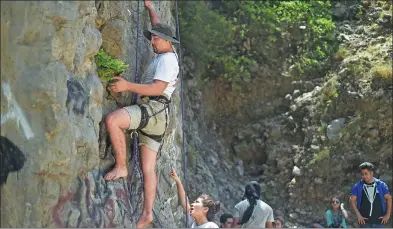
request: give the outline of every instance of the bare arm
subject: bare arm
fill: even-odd
[[[160,23],[159,17],[158,16],[152,5],[152,3],[148,0],[143,1],[145,2],[145,6],[149,11],[149,15],[151,20],[151,24],[154,25]]]
[[[357,217],[360,215],[361,215],[357,207],[357,196],[352,196],[354,195],[350,196],[350,206],[351,208],[354,212]]]
[[[164,91],[168,84],[168,82],[166,82],[159,80],[154,80],[152,83],[148,84],[139,84],[126,81],[124,78],[120,77],[114,77],[112,78],[118,80],[115,82],[110,84],[110,87],[111,91],[118,92],[130,91],[141,95],[148,96],[157,96],[162,95],[163,91]]]
[[[186,205],[186,194],[183,186],[179,178],[176,173],[176,172],[172,167],[170,175],[171,176],[173,180],[175,180],[177,186],[178,194],[178,198],[180,198],[180,201],[183,208],[187,213],[190,211],[190,206],[188,202]]]
[[[385,193],[384,198],[386,202],[387,207],[385,216],[383,217],[382,218],[382,223],[385,223],[386,224],[389,219],[391,214],[392,202],[392,198],[390,194],[386,194]]]
[[[265,226],[267,228],[273,228],[274,217],[273,214],[273,209],[271,208],[269,209],[269,213]]]
[[[386,214],[390,216],[391,215],[392,203],[392,198],[390,194],[385,194],[384,197],[386,201],[387,205],[387,210]]]
[[[350,205],[352,209],[355,213],[358,220],[358,223],[361,225],[367,223],[364,221],[369,219],[364,217],[360,214],[360,213],[357,207],[357,196],[351,195],[350,198]]]
[[[158,80],[154,80],[152,83],[148,84],[138,84],[130,82],[129,82],[127,90],[141,95],[150,96],[155,96],[162,95],[163,92],[169,83],[162,81]]]
[[[349,217],[348,213],[345,209],[344,207],[344,203],[341,203],[340,207],[343,215],[345,219],[348,219]]]
[[[273,223],[272,222],[268,222],[267,220],[266,224],[266,228],[273,228]]]

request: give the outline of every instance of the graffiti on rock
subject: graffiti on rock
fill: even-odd
[[[5,113],[1,113],[1,126],[9,120],[15,120],[17,124],[17,126],[21,128],[27,140],[28,140],[34,137],[34,134],[32,129],[28,121],[19,105],[14,98],[12,94],[10,86],[8,82],[4,82],[6,83],[2,83],[1,88],[2,86],[2,91],[6,98],[8,103],[8,111]]]
[[[87,93],[86,93],[84,88],[81,83],[74,79],[71,79],[67,81],[68,94],[67,96],[66,107],[67,105],[69,111],[72,110],[75,114],[83,116],[86,112],[88,105],[88,98]]]
[[[0,174],[0,185],[3,185],[7,180],[9,173],[14,172],[16,172],[22,169],[26,160],[26,158],[23,152],[11,141],[6,137],[0,136],[1,145],[0,150],[1,161]]]

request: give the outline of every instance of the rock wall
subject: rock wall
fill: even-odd
[[[119,107],[130,105],[131,94],[122,93],[114,96],[116,101],[108,99],[105,87],[96,74],[94,58],[101,46],[108,53],[121,59],[130,66],[124,77],[129,80],[133,80],[135,67],[141,72],[146,68],[153,56],[151,45],[142,35],[142,30],[151,24],[148,13],[144,8],[143,1],[126,2],[94,1],[45,1],[15,2],[1,2],[1,156],[2,160],[1,177],[1,227],[133,227],[141,212],[143,196],[139,176],[134,172],[126,179],[118,181],[104,182],[103,175],[114,163],[113,153],[103,121],[106,115]],[[153,227],[176,227],[183,213],[177,203],[176,188],[168,177],[170,166],[177,168],[180,174],[181,154],[180,146],[181,140],[181,118],[179,110],[179,89],[173,99],[170,128],[162,151],[157,164],[159,180]],[[153,2],[163,23],[173,24],[170,2]],[[139,63],[135,66],[135,60],[137,4],[140,4],[140,23],[141,33],[138,41]],[[132,152],[127,152],[130,161]]]

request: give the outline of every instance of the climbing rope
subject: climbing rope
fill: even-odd
[[[132,160],[131,165],[132,163],[132,173],[131,177],[134,173],[136,169],[141,180],[142,191],[144,187],[144,181],[141,169],[140,162],[140,156],[139,147],[138,134],[135,129],[131,134],[131,138],[133,139]],[[135,55],[135,66],[134,68],[135,82],[140,84],[141,78],[138,73],[139,52],[138,51],[139,42],[140,24],[140,5],[138,0],[137,2],[137,14],[136,12],[137,18],[136,25],[137,29],[136,34]],[[136,104],[138,96],[137,93],[133,93],[132,102],[132,104]],[[132,181],[132,176],[130,182],[131,183]]]
[[[139,145],[138,134],[136,130],[135,130],[131,133],[131,137],[133,140],[133,144],[132,167],[132,173],[133,175],[136,169],[137,171],[141,181],[142,193],[144,189],[144,180],[143,175],[141,170],[140,159]],[[134,71],[135,79],[135,83],[140,83],[141,79],[140,75],[138,74],[139,54],[138,49],[139,45],[140,23],[140,1],[137,1],[137,13],[136,11],[137,17],[136,25],[137,29],[136,35],[135,58],[135,67]],[[137,93],[133,93],[132,102],[132,104],[137,104],[137,101],[138,97]],[[154,215],[157,219],[157,221],[160,227],[162,229],[162,225],[154,210],[153,208],[153,210]],[[130,182],[131,183],[132,181],[132,176]]]
[[[181,90],[180,94],[181,100],[181,113],[182,119],[181,117],[182,123],[182,150],[184,158],[183,171],[184,175],[184,179],[185,199],[186,206],[185,213],[185,228],[189,227],[188,226],[188,215],[187,208],[188,204],[187,191],[187,181],[186,177],[187,159],[185,151],[184,127],[184,95],[182,64],[181,45],[180,28],[179,21],[178,4],[178,0],[175,0],[176,18],[176,28],[177,36],[179,43],[179,70],[180,86]]]
[[[140,160],[139,156],[140,156],[138,144],[139,144],[138,139],[138,134],[135,129],[135,131],[131,133],[131,137],[133,138],[133,152],[132,159],[133,175],[135,170],[137,170],[138,174],[141,178],[142,188],[144,184],[143,177],[140,166]],[[138,46],[139,40],[140,26],[140,5],[138,0],[137,5],[137,20],[136,24],[137,28],[136,35],[135,58],[135,66],[134,68],[135,82],[139,84],[141,79],[138,73],[138,61],[139,57]],[[137,103],[137,93],[133,93],[132,101],[132,105]]]

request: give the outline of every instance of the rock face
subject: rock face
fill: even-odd
[[[118,181],[104,182],[103,175],[114,163],[113,153],[103,121],[106,115],[119,107],[130,105],[130,95],[124,93],[116,97],[117,102],[106,99],[105,87],[96,74],[94,58],[101,46],[110,54],[121,59],[130,66],[124,77],[129,80],[133,80],[135,67],[140,72],[146,68],[153,56],[150,44],[142,35],[142,30],[150,24],[148,15],[143,6],[143,2],[74,1],[16,2],[1,2],[1,156],[2,160],[1,177],[1,227],[133,227],[141,212],[143,198],[140,179],[136,170],[126,179]],[[158,193],[154,212],[156,216],[152,225],[159,227],[177,227],[183,214],[177,203],[176,189],[168,177],[170,167],[178,168],[180,174],[180,161],[181,118],[179,110],[179,89],[173,99],[170,128],[162,151],[157,163],[157,171],[159,178]],[[163,23],[174,24],[169,2],[153,2]],[[140,4],[140,32],[138,49],[140,62],[135,66],[136,26],[137,4]],[[130,161],[132,152],[127,152]]]
[[[274,208],[274,216],[284,216],[287,227],[308,225],[318,222],[323,223],[329,199],[334,194],[347,201],[349,188],[358,178],[357,166],[364,161],[371,161],[379,169],[374,173],[393,188],[391,172],[392,108],[392,84],[388,77],[376,77],[377,67],[386,62],[391,66],[392,48],[391,41],[390,12],[381,16],[382,8],[371,5],[365,11],[359,4],[379,4],[383,2],[365,1],[361,2],[347,1],[334,4],[332,13],[337,20],[337,39],[346,51],[332,67],[330,74],[308,79],[292,79],[281,75],[290,68],[283,65],[281,70],[268,65],[258,66],[258,76],[247,86],[247,93],[230,92],[219,79],[205,84],[201,90],[193,74],[195,65],[189,57],[184,57],[185,89],[185,135],[187,172],[183,174],[183,166],[180,101],[179,90],[174,92],[169,128],[162,151],[157,161],[158,191],[154,209],[153,227],[183,227],[183,212],[178,203],[176,187],[168,176],[171,166],[176,168],[182,181],[187,176],[186,188],[191,202],[203,193],[208,193],[221,202],[221,210],[216,216],[216,223],[221,213],[231,212],[235,204],[243,198],[245,183],[256,179],[261,185],[262,199]],[[102,177],[114,163],[113,152],[103,120],[111,111],[130,104],[131,94],[122,93],[109,100],[105,87],[95,73],[96,68],[93,58],[101,47],[108,53],[121,59],[130,66],[123,76],[128,80],[134,80],[135,71],[143,73],[153,56],[150,43],[140,35],[137,48],[137,4],[140,3],[140,29],[149,27],[149,18],[140,1],[49,1],[21,2],[1,1],[1,166],[0,171],[1,193],[1,227],[133,227],[141,212],[143,198],[139,172],[129,163],[130,176],[125,180],[106,182]],[[162,22],[173,25],[170,1],[155,1],[154,5]],[[129,149],[126,157],[130,163],[132,156]],[[349,226],[357,226],[352,219],[348,221]],[[131,148],[129,136],[126,149]],[[136,66],[136,49],[139,54]]]

